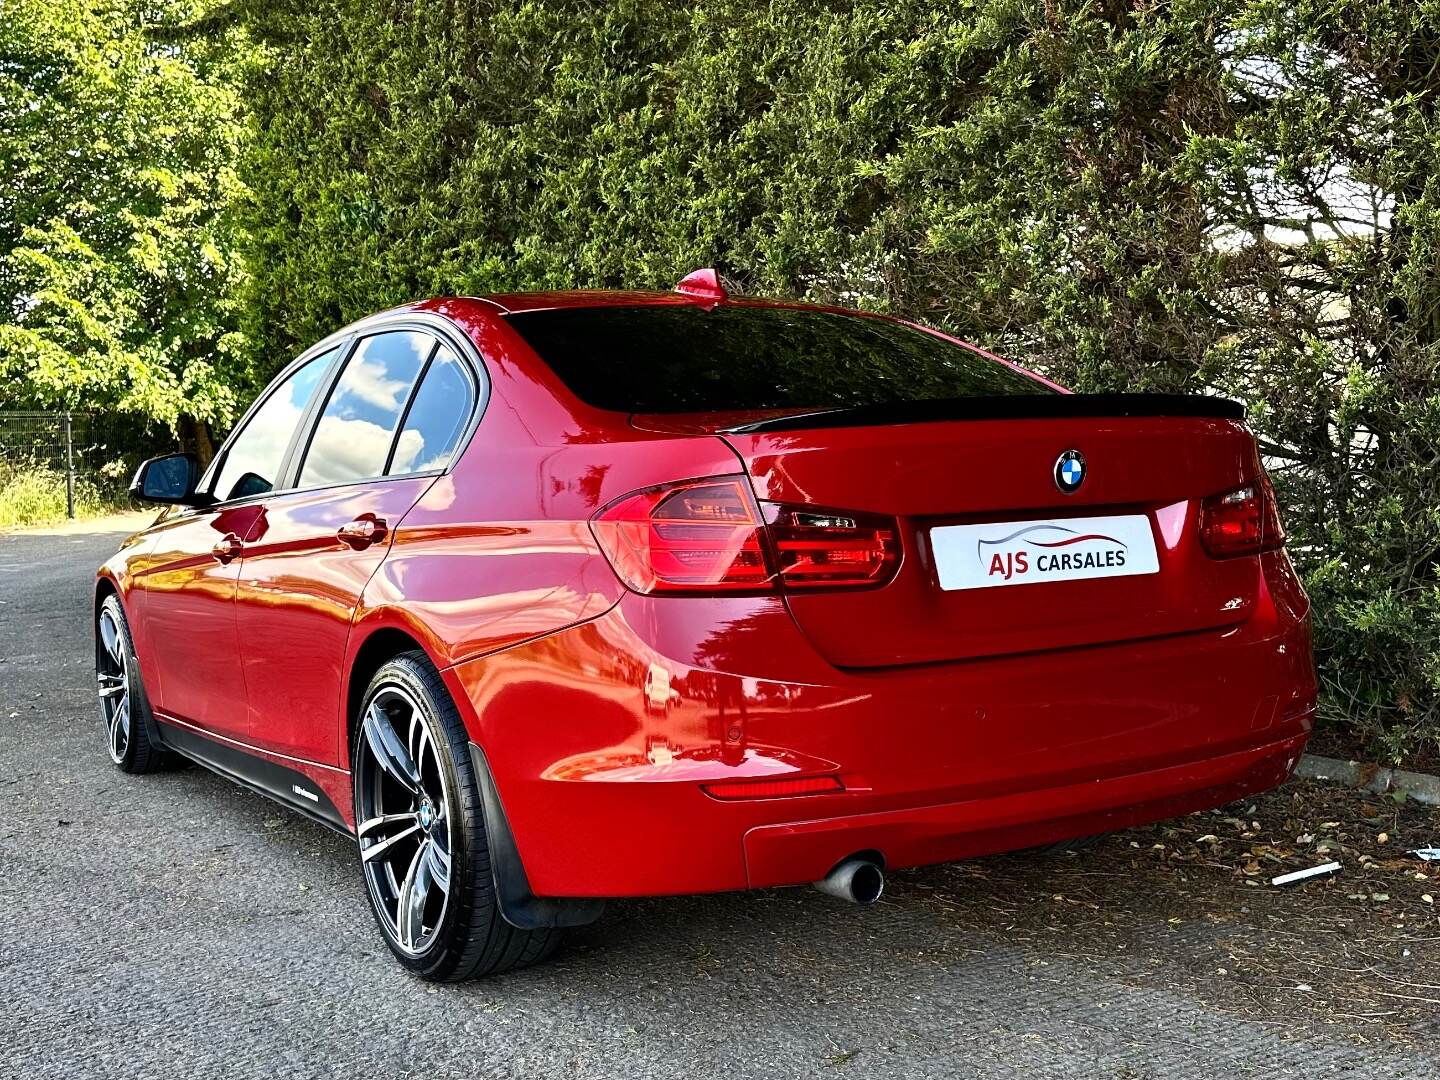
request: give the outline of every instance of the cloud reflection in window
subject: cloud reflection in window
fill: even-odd
[[[324,409],[310,445],[300,479],[301,487],[336,484],[383,475],[392,438],[411,388],[435,341],[429,335],[412,330],[376,334],[363,340],[350,358]]]

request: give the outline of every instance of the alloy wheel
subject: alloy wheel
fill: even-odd
[[[373,694],[364,715],[355,764],[357,831],[364,874],[378,913],[390,937],[406,955],[419,956],[427,951],[444,921],[450,894],[452,834],[449,793],[444,770],[429,724],[412,693],[398,686],[384,685]]]
[[[126,647],[117,620],[111,611],[105,609],[100,616],[98,627],[101,646],[97,654],[96,674],[109,753],[117,764],[123,763],[130,744],[132,716],[131,701],[131,681]]]

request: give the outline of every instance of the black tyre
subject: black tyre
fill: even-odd
[[[134,774],[148,773],[173,765],[174,757],[152,738],[154,726],[131,636],[119,598],[112,593],[102,602],[96,624],[96,669],[101,717],[111,758],[121,770]]]
[[[463,724],[440,678],[423,653],[413,652],[397,656],[381,667],[372,680],[355,721],[351,752],[356,820],[362,870],[371,909],[389,947],[404,967],[432,981],[457,981],[511,970],[543,960],[559,946],[559,929],[520,930],[505,922],[497,906],[479,789]]]

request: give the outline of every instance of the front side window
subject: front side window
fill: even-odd
[[[416,331],[392,331],[365,337],[354,350],[322,411],[303,464],[298,485],[303,488],[346,483],[385,475],[393,439],[418,375],[438,342],[430,335]]]
[[[407,412],[387,474],[394,475],[427,472],[444,468],[468,421],[473,403],[473,388],[462,363],[449,347],[442,345],[437,351],[425,373]]]
[[[337,350],[332,349],[307,361],[275,386],[226,450],[224,460],[210,491],[218,501],[227,501],[266,493],[273,489],[287,448],[324,375],[335,358]]]

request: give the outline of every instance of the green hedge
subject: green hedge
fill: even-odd
[[[1385,757],[1423,757],[1440,749],[1440,373],[1440,131],[1435,114],[1440,17],[1433,2],[1084,3],[1007,0],[662,4],[651,2],[292,1],[252,6],[250,27],[267,50],[249,89],[254,138],[241,175],[250,188],[248,333],[261,369],[277,367],[297,346],[364,312],[423,294],[573,286],[668,286],[692,267],[712,264],[751,292],[839,301],[917,316],[1012,355],[1079,388],[1215,389],[1246,399],[1271,459],[1296,557],[1315,600],[1326,717]]]

